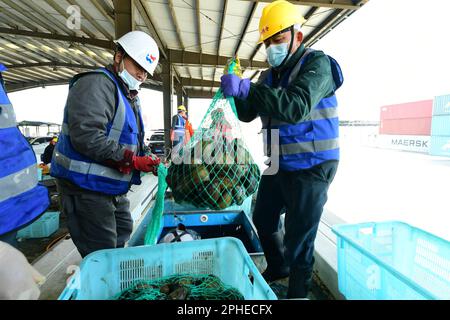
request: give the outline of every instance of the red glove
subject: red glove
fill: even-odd
[[[155,171],[157,171],[157,167],[160,163],[160,159],[158,157],[154,156],[155,157],[149,156],[133,156],[132,163],[133,168],[140,171],[145,172],[153,172],[155,175]]]
[[[130,174],[133,168],[132,167],[132,162],[134,154],[133,151],[126,149],[124,153],[123,159],[119,161],[115,161],[110,159],[105,161],[104,162],[103,164],[116,169],[120,172],[124,174]]]

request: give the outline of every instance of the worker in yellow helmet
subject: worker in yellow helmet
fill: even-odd
[[[177,146],[181,147],[184,143],[185,142],[186,128],[187,114],[187,110],[185,106],[181,105],[177,108],[178,113],[172,117],[172,126],[170,136],[171,136],[172,146],[174,148]]]
[[[262,73],[257,83],[251,83],[249,79],[241,79],[236,75],[228,74],[221,77],[221,87],[225,96],[235,97],[236,109],[240,121],[249,122],[260,116],[262,122],[266,155],[270,166],[264,173],[260,182],[253,218],[264,251],[268,266],[263,275],[268,282],[289,276],[289,285],[287,298],[306,298],[309,292],[312,278],[314,242],[324,205],[327,199],[327,192],[336,172],[339,158],[337,102],[335,92],[343,83],[342,73],[337,61],[322,52],[304,47],[302,25],[305,21],[295,5],[286,1],[275,1],[264,7],[259,25],[260,36],[259,43],[264,43],[270,68]],[[286,210],[284,237],[279,227],[280,214]]]
[[[41,160],[44,165],[49,165],[47,164],[51,163],[54,150],[56,144],[58,140],[58,138],[57,137],[53,137],[50,141],[48,146],[45,148],[44,152],[41,156]],[[48,169],[49,168],[45,169],[48,170]]]

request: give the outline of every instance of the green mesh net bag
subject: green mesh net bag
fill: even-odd
[[[178,203],[188,203],[203,208],[209,208],[215,210],[221,210],[235,204],[240,205],[250,196],[254,194],[257,190],[260,178],[260,172],[245,144],[236,111],[236,107],[233,98],[225,98],[220,89],[216,94],[197,130],[187,144],[172,151],[172,162],[169,168],[166,181],[171,189],[174,199]],[[229,63],[227,71],[240,75],[239,60],[234,60]]]
[[[153,280],[145,281],[137,281],[130,287],[124,290],[112,298],[114,300],[244,300],[243,295],[236,289],[223,283],[217,276],[211,274],[207,275],[183,274],[179,274]]]

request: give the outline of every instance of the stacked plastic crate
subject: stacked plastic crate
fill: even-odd
[[[433,108],[431,138],[431,143],[430,154],[437,156],[450,156],[450,94],[448,95],[438,96],[434,98]]]

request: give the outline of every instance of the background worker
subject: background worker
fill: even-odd
[[[170,135],[172,143],[172,148],[174,148],[181,143],[182,144],[184,143],[185,139],[185,134],[186,134],[185,130],[187,117],[186,112],[186,108],[182,105],[180,105],[177,109],[178,113],[172,117],[172,125]]]
[[[189,121],[187,113],[186,112],[185,135],[184,144],[187,144],[194,134],[194,131],[191,122]]]
[[[95,71],[76,75],[71,81],[65,109],[62,131],[55,149],[51,167],[51,175],[57,178],[57,184],[61,197],[62,210],[68,216],[68,229],[75,244],[82,257],[96,250],[110,248],[123,247],[130,236],[133,226],[128,200],[126,195],[131,185],[141,183],[140,172],[154,172],[160,160],[154,156],[144,156],[143,149],[144,126],[141,115],[138,91],[140,84],[146,80],[148,74],[152,75],[159,61],[159,52],[156,42],[146,33],[139,31],[133,31],[126,34],[116,41],[117,46],[113,59],[113,64]]]
[[[41,156],[41,161],[46,165],[50,164],[52,159],[54,149],[58,139],[59,138],[55,137],[50,141],[49,145],[45,148],[44,152]]]
[[[264,251],[268,266],[263,275],[268,282],[289,276],[289,285],[287,298],[305,298],[310,290],[314,260],[314,242],[322,212],[327,199],[327,192],[337,170],[339,157],[337,102],[335,92],[342,84],[343,80],[340,68],[336,61],[322,52],[308,49],[302,44],[303,34],[300,27],[304,20],[296,6],[286,1],[274,1],[263,9],[262,15],[259,23],[260,43],[264,43],[270,68],[263,73],[256,84],[251,83],[249,79],[241,79],[235,75],[224,75],[221,80],[221,86],[225,95],[235,97],[237,112],[240,120],[248,122],[259,116],[267,133],[266,138],[269,156],[278,158],[280,170],[275,175],[263,175],[259,187],[253,218]],[[284,239],[279,229],[280,214],[286,208]],[[279,130],[279,144],[274,148],[271,141],[271,131],[275,129]],[[279,154],[272,154],[271,150],[280,150]]]
[[[17,126],[14,110],[12,105],[8,98],[1,73],[7,69],[0,63],[0,143],[1,149],[0,166],[2,169],[0,172],[0,240],[17,247],[17,243],[16,238],[18,230],[24,227],[40,217],[48,208],[50,201],[47,188],[38,184],[38,177],[35,154],[30,145],[28,144]],[[0,280],[0,288],[3,284]]]

